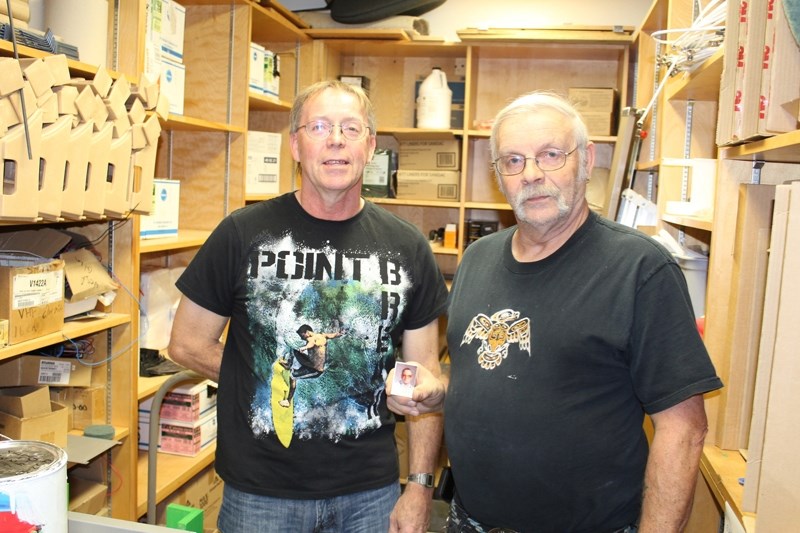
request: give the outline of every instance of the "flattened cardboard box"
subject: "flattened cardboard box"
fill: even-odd
[[[0,318],[8,319],[8,344],[14,344],[59,331],[64,327],[64,262],[56,259],[38,264],[20,265],[13,261],[3,261],[0,265]]]
[[[0,387],[40,385],[77,387],[89,387],[91,383],[91,367],[80,364],[76,359],[29,355],[23,355],[7,361],[0,363]]]

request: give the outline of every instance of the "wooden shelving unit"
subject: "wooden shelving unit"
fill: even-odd
[[[654,109],[658,118],[647,122],[647,137],[636,169],[656,173],[658,182],[659,225],[686,239],[687,244],[710,248],[707,289],[704,340],[725,387],[721,391],[707,395],[706,404],[710,427],[701,463],[702,482],[696,495],[694,515],[708,517],[707,527],[717,528],[727,505],[749,533],[760,527],[757,513],[747,512],[744,497],[747,471],[748,437],[751,420],[774,415],[753,412],[753,385],[757,365],[764,293],[765,266],[768,253],[775,185],[800,177],[800,129],[754,141],[716,148],[717,116],[733,110],[719,110],[721,76],[726,69],[734,69],[738,58],[725,56],[721,48],[691,73],[680,74],[669,80]],[[688,28],[692,22],[694,4],[688,0],[655,0],[636,37],[637,62],[640,84],[636,107],[643,107],[652,94],[650,79],[654,86],[661,79],[657,76],[656,45],[648,33],[669,28]],[[688,185],[664,163],[681,158],[717,159],[713,217],[705,218],[670,215],[661,208],[667,200],[680,200]],[[784,444],[775,447],[770,459],[792,463],[796,459]],[[796,501],[797,491],[783,484],[770,487],[772,494],[789,490]],[[758,494],[767,494],[760,485]],[[795,523],[792,516],[783,522]]]

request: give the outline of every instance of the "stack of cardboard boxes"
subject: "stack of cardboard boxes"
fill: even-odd
[[[216,405],[216,385],[206,380],[195,384],[180,386],[166,394],[162,402],[159,421],[160,425],[158,449],[161,452],[179,455],[193,456],[215,442],[217,434]],[[152,397],[139,403],[138,447],[146,451],[150,446],[149,437],[152,401]]]
[[[582,87],[568,89],[568,98],[581,115],[587,127],[589,136],[609,136],[614,134],[617,97],[616,90],[612,88],[591,88]]]
[[[403,199],[455,201],[459,200],[460,162],[461,156],[459,139],[450,139],[420,140],[401,140],[399,144],[399,150],[397,180],[397,197]]]

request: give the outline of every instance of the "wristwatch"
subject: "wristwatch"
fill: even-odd
[[[417,483],[422,485],[427,488],[434,488],[434,475],[430,473],[412,473],[407,476],[407,481]]]

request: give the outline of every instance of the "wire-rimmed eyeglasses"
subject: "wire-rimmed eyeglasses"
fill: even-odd
[[[525,169],[528,160],[533,160],[535,165],[542,171],[553,171],[558,170],[564,167],[567,161],[567,157],[577,150],[577,146],[568,152],[558,149],[549,149],[541,151],[532,157],[528,157],[518,154],[511,154],[502,156],[494,160],[492,164],[496,172],[503,176],[512,176],[522,173]]]
[[[371,129],[360,121],[352,120],[343,122],[339,124],[334,124],[324,120],[314,120],[300,126],[295,131],[304,129],[307,135],[313,139],[322,140],[327,139],[333,131],[334,127],[338,127],[345,138],[352,141],[357,141],[363,139]]]

